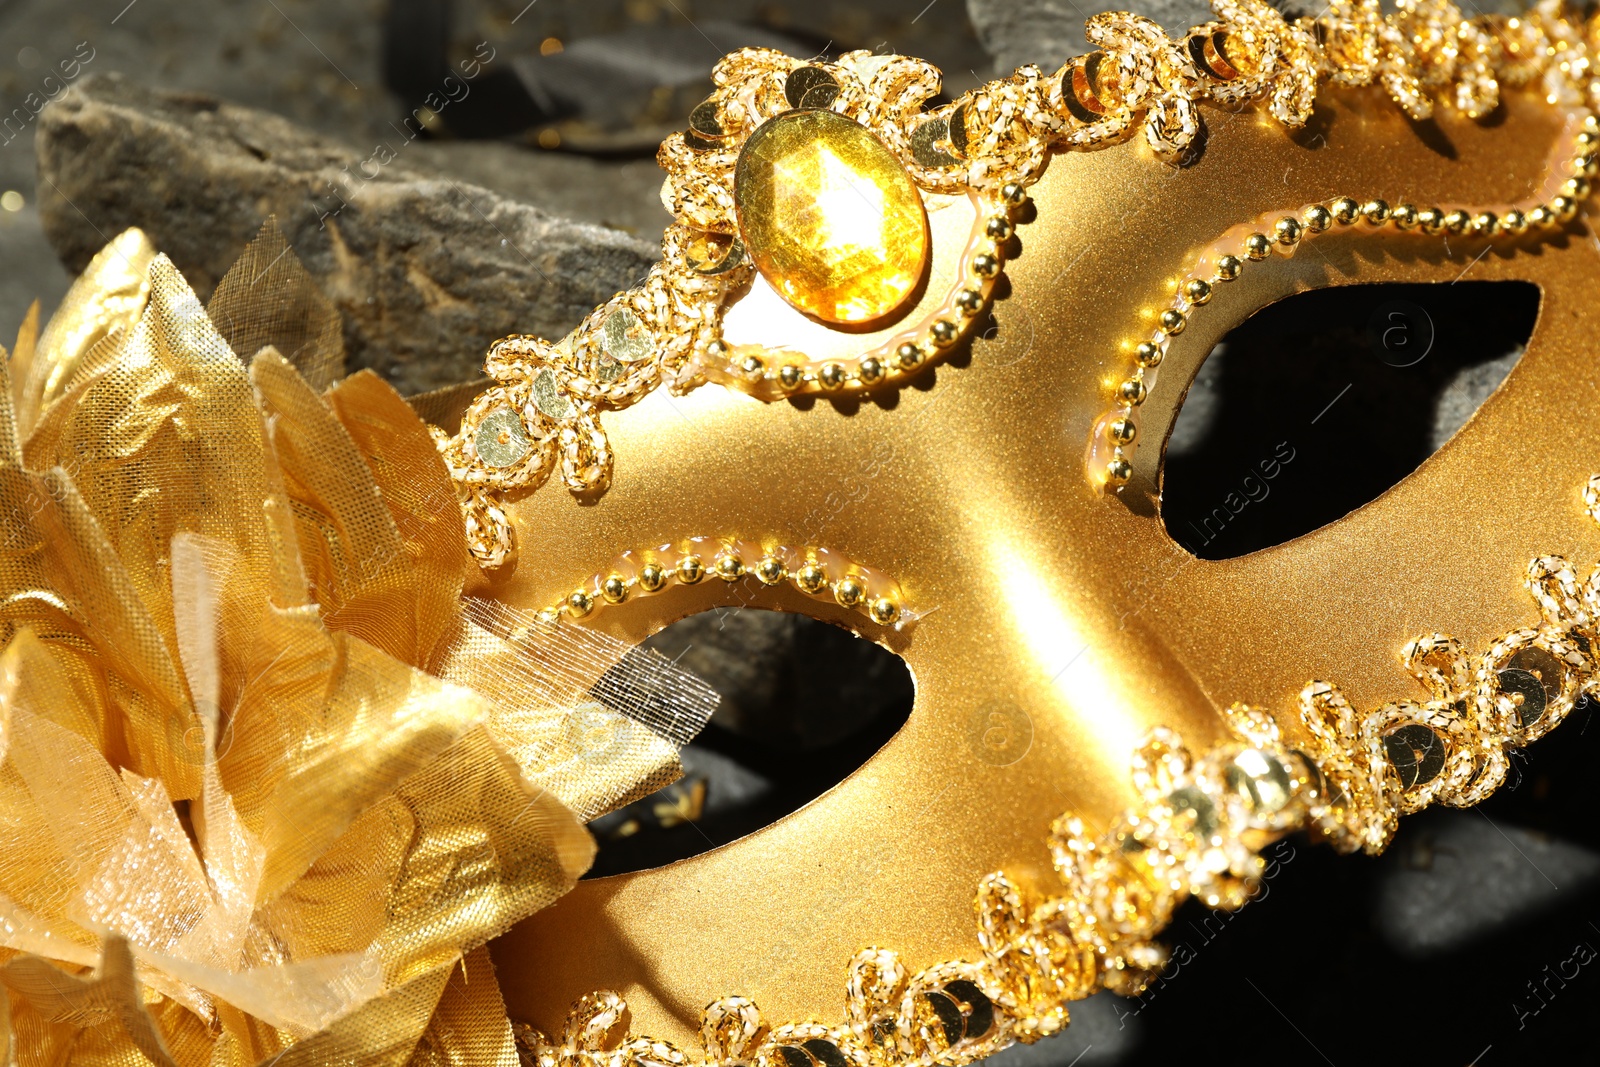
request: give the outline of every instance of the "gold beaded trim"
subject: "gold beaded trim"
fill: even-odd
[[[509,563],[516,547],[499,496],[539,488],[559,466],[563,483],[574,493],[601,492],[610,482],[612,459],[600,412],[629,407],[662,384],[678,395],[712,379],[770,399],[800,391],[869,388],[913,374],[957,341],[990,300],[1016,209],[1052,151],[1095,149],[1141,132],[1156,153],[1171,157],[1191,150],[1201,129],[1201,101],[1236,107],[1259,98],[1278,121],[1291,128],[1305,125],[1319,84],[1381,85],[1409,116],[1426,119],[1439,95],[1468,116],[1483,116],[1497,106],[1501,86],[1539,85],[1552,106],[1600,108],[1600,79],[1591,56],[1600,50],[1600,19],[1570,15],[1558,0],[1545,0],[1521,19],[1487,14],[1467,19],[1451,0],[1398,0],[1398,12],[1385,16],[1376,0],[1334,0],[1320,16],[1288,20],[1264,0],[1211,0],[1217,18],[1174,41],[1150,18],[1107,12],[1088,19],[1085,36],[1096,49],[1047,75],[1031,64],[930,111],[922,110],[941,85],[939,71],[921,60],[853,51],[832,62],[801,62],[769,49],[744,49],[728,55],[713,69],[715,92],[691,114],[688,131],[668,137],[657,156],[668,175],[663,198],[676,219],[663,235],[663,258],[640,286],[615,296],[559,343],[514,336],[491,347],[485,370],[498,382],[470,407],[457,434],[435,436],[460,493],[471,550],[485,568]],[[818,365],[803,357],[732,349],[720,336],[724,306],[754,270],[738,235],[733,180],[740,147],[762,122],[801,106],[826,108],[865,126],[893,153],[925,196],[966,194],[978,201],[980,226],[962,263],[962,279],[937,314],[882,351]],[[1097,479],[1126,473],[1125,459],[1096,455]],[[1119,435],[1138,432],[1132,418],[1117,421]]]
[[[606,606],[621,604],[636,597],[658,594],[674,586],[696,585],[710,576],[731,583],[750,578],[767,587],[787,582],[807,596],[821,600],[830,599],[846,608],[860,612],[877,625],[899,627],[914,621],[920,614],[906,607],[899,585],[882,572],[844,558],[825,548],[794,548],[751,541],[695,537],[677,545],[669,544],[648,551],[623,553],[605,573],[594,575],[559,603],[541,612],[542,619],[554,623],[562,618],[581,619]]]
[[[1132,347],[1134,371],[1114,388],[1116,407],[1095,423],[1087,459],[1090,480],[1114,491],[1127,483],[1132,473],[1132,459],[1139,432],[1138,412],[1152,389],[1173,338],[1183,331],[1198,308],[1210,302],[1215,286],[1239,279],[1250,263],[1263,261],[1273,254],[1292,255],[1304,243],[1344,227],[1372,237],[1396,232],[1428,237],[1511,241],[1557,233],[1578,214],[1581,204],[1592,195],[1592,180],[1600,169],[1600,121],[1587,109],[1572,109],[1568,115],[1567,128],[1553,152],[1546,178],[1535,195],[1511,205],[1496,208],[1418,207],[1406,201],[1392,207],[1383,199],[1358,200],[1343,196],[1271,219],[1270,215],[1231,229],[1203,252],[1179,280],[1169,305],[1158,313],[1152,334]]]
[[[1436,802],[1462,807],[1478,803],[1504,782],[1510,749],[1526,744],[1558,725],[1582,696],[1600,692],[1592,648],[1600,632],[1600,568],[1581,581],[1567,560],[1549,555],[1531,561],[1526,582],[1541,615],[1537,624],[1511,631],[1474,656],[1446,634],[1425,634],[1406,645],[1401,660],[1427,691],[1426,700],[1394,702],[1361,717],[1333,684],[1313,680],[1300,694],[1300,713],[1309,741],[1302,749],[1287,748],[1275,722],[1260,710],[1236,704],[1225,713],[1233,738],[1196,758],[1171,730],[1157,728],[1134,753],[1131,770],[1141,803],[1102,834],[1092,835],[1077,817],[1061,816],[1052,825],[1047,843],[1062,888],[1040,895],[996,872],[980,881],[975,902],[980,954],[976,962],[945,961],[911,975],[892,951],[867,947],[847,967],[842,1024],[767,1024],[753,1001],[737,996],[714,1000],[703,1013],[699,1056],[647,1037],[616,1037],[627,1007],[614,992],[594,993],[578,1000],[558,1041],[520,1023],[515,1030],[526,1061],[542,1067],[682,1067],[691,1063],[708,1067],[954,1067],[1057,1032],[1068,1024],[1068,1004],[1103,989],[1136,996],[1161,972],[1167,953],[1154,939],[1181,903],[1192,896],[1211,907],[1237,909],[1255,893],[1265,868],[1262,850],[1291,831],[1306,830],[1342,851],[1380,852],[1393,837],[1399,817]],[[1600,474],[1583,489],[1587,512],[1600,522]]]

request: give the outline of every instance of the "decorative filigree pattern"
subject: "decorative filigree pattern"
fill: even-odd
[[[1041,897],[998,872],[981,880],[975,901],[979,954],[976,962],[947,961],[910,975],[892,951],[866,948],[848,965],[843,1025],[795,1024],[768,1026],[754,1003],[740,996],[716,1000],[706,1009],[698,1058],[651,1038],[614,1038],[625,1006],[613,992],[580,999],[559,1042],[523,1024],[516,1029],[527,1062],[543,1067],[687,1065],[710,1067],[923,1067],[965,1064],[1019,1041],[1031,1042],[1067,1026],[1069,1004],[1102,988],[1136,996],[1159,974],[1167,955],[1155,938],[1179,905],[1191,896],[1214,908],[1238,908],[1252,896],[1264,873],[1263,848],[1292,831],[1305,830],[1343,851],[1380,852],[1391,841],[1400,817],[1437,802],[1459,807],[1479,803],[1504,781],[1509,752],[1557,726],[1582,696],[1600,691],[1592,649],[1600,612],[1600,567],[1584,580],[1564,558],[1548,556],[1531,561],[1526,582],[1541,621],[1506,634],[1474,656],[1446,634],[1427,634],[1407,644],[1400,659],[1426,692],[1426,699],[1390,703],[1363,717],[1330,682],[1312,681],[1301,694],[1298,748],[1262,710],[1236,704],[1225,713],[1233,738],[1196,758],[1171,730],[1157,728],[1134,754],[1131,775],[1141,803],[1103,834],[1092,834],[1077,817],[1062,816],[1051,826],[1048,845],[1061,887]],[[1600,522],[1600,474],[1583,490],[1587,511]]]
[[[600,413],[627,407],[663,384],[680,394],[711,380],[772,400],[799,392],[865,390],[915,374],[955,343],[988,304],[1012,230],[1011,217],[1052,151],[1096,149],[1142,132],[1155,152],[1169,157],[1192,149],[1202,129],[1202,101],[1236,108],[1261,99],[1275,119],[1292,129],[1307,122],[1319,82],[1382,86],[1410,117],[1427,118],[1440,98],[1472,118],[1494,109],[1502,87],[1539,84],[1550,104],[1568,109],[1600,105],[1600,83],[1591,56],[1600,46],[1600,17],[1585,22],[1554,0],[1545,0],[1525,17],[1465,16],[1451,0],[1400,0],[1396,14],[1385,16],[1376,0],[1335,0],[1320,17],[1289,20],[1263,0],[1212,0],[1217,19],[1174,41],[1148,18],[1110,12],[1089,18],[1085,35],[1096,49],[1049,75],[1030,65],[933,110],[923,110],[939,90],[940,72],[921,60],[853,51],[832,62],[800,62],[773,50],[746,49],[730,54],[714,68],[714,94],[693,111],[687,131],[669,136],[657,156],[667,174],[663,200],[676,219],[663,238],[663,259],[641,286],[613,298],[558,344],[514,336],[493,346],[487,368],[498,383],[470,408],[457,435],[436,435],[459,489],[474,555],[485,568],[506,564],[516,547],[499,496],[538,488],[560,467],[562,484],[575,493],[601,492],[610,482],[611,457]],[[734,176],[743,143],[761,124],[795,108],[826,108],[865,126],[896,156],[925,197],[966,194],[976,203],[977,219],[953,289],[933,312],[884,344],[853,359],[815,362],[800,354],[730,346],[720,336],[724,305],[754,271],[739,234]],[[1119,409],[1099,422],[1089,458],[1093,478],[1114,488],[1128,480],[1136,417],[1166,343],[1198,300],[1181,290],[1130,380],[1119,384]],[[1500,220],[1475,212],[1401,206],[1364,221],[1400,229],[1515,237],[1528,224],[1557,226],[1571,216],[1556,201],[1538,203]],[[1290,233],[1249,234],[1247,246],[1218,258],[1216,278],[1195,276],[1196,293],[1237,276],[1244,263],[1316,231],[1331,205],[1314,205],[1288,221]],[[1594,169],[1593,141],[1580,145],[1567,202],[1582,201]]]

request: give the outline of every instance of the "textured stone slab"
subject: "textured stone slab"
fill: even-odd
[[[638,281],[656,258],[655,242],[557,216],[476,186],[412,169],[403,126],[390,140],[365,151],[313,133],[278,116],[225,103],[206,95],[155,91],[118,76],[83,79],[41,116],[38,140],[40,209],[46,232],[69,269],[78,270],[112,236],[129,226],[141,226],[205,297],[268,215],[275,215],[293,250],[333,300],[343,318],[350,369],[371,366],[407,394],[476,377],[486,345],[511,331],[559,337],[613,293]]]

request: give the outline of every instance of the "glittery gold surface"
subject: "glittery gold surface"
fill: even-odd
[[[973,885],[998,868],[1026,880],[1042,870],[1041,834],[1062,810],[1103,828],[1132,802],[1126,761],[1150,727],[1168,726],[1201,751],[1225,736],[1219,708],[1237,699],[1281,711],[1286,744],[1308,741],[1294,710],[1307,678],[1336,677],[1353,705],[1366,708],[1418,695],[1398,653],[1414,635],[1445,628],[1474,648],[1535,619],[1516,573],[1520,561],[1554,551],[1581,559],[1593,554],[1575,494],[1592,467],[1600,430],[1574,413],[1595,410],[1600,387],[1587,371],[1600,321],[1600,254],[1577,227],[1537,244],[1420,244],[1406,235],[1329,235],[1294,258],[1272,256],[1225,290],[1174,344],[1143,417],[1146,441],[1165,440],[1185,388],[1214,341],[1260,306],[1304,288],[1360,282],[1520,278],[1540,285],[1544,304],[1527,354],[1466,428],[1402,484],[1328,528],[1239,560],[1198,561],[1169,540],[1158,519],[1159,448],[1147,447],[1121,496],[1105,496],[1082,478],[1081,450],[1143,324],[1169,298],[1178,267],[1237,221],[1358,190],[1416,202],[1511,202],[1539,183],[1562,120],[1531,93],[1505,93],[1503,117],[1481,125],[1442,111],[1430,128],[1415,128],[1376,87],[1327,91],[1308,130],[1292,139],[1262,114],[1201,109],[1209,130],[1204,153],[1183,169],[1160,164],[1141,143],[1055,157],[1037,186],[993,326],[959,357],[907,385],[847,400],[771,404],[709,388],[678,399],[659,393],[607,418],[616,457],[612,490],[581,509],[562,493],[534,493],[511,507],[526,564],[497,586],[496,595],[530,608],[552,603],[604,565],[616,546],[659,543],[714,528],[730,538],[823,544],[893,575],[926,617],[898,632],[789,592],[709,582],[597,612],[591,625],[631,641],[711,604],[750,603],[805,612],[852,628],[904,655],[918,687],[908,724],[860,771],[804,809],[738,842],[662,869],[589,882],[494,946],[512,1013],[556,1032],[568,1004],[593,989],[619,989],[633,1010],[634,1029],[689,1044],[708,997],[745,993],[772,1019],[835,1018],[841,969],[865,944],[893,946],[911,969],[971,954]],[[1030,736],[1019,759],[997,759],[974,724],[999,722]],[[820,358],[853,352],[859,339],[840,333]]]
[[[749,138],[740,155],[734,183],[741,238],[763,278],[793,306],[831,323],[854,324],[879,319],[900,307],[921,281],[928,252],[927,222],[921,196],[897,158],[867,128],[828,110],[800,109],[768,122]]]

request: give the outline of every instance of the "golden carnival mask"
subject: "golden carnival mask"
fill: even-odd
[[[1597,682],[1592,647],[1600,587],[1565,560],[1593,556],[1597,437],[1593,339],[1600,327],[1600,258],[1583,219],[1596,167],[1599,27],[1548,1],[1525,18],[1465,17],[1449,0],[1404,0],[1390,17],[1372,0],[1336,0],[1322,16],[1289,21],[1260,0],[1213,0],[1218,20],[1173,40],[1148,18],[1108,13],[1088,20],[1089,53],[1050,73],[1029,66],[938,107],[939,72],[917,59],[852,52],[830,63],[741,50],[717,65],[714,93],[660,150],[672,223],[659,266],[556,343],[514,336],[493,346],[486,365],[496,382],[438,442],[459,488],[472,547],[502,602],[634,643],[691,613],[730,603],[802,612],[846,627],[904,656],[917,685],[910,721],[862,769],[807,807],[737,842],[661,869],[587,882],[495,944],[509,1011],[552,1036],[532,1038],[550,1065],[617,1048],[625,1059],[675,1064],[700,1045],[707,1061],[779,1065],[961,1062],[1064,1027],[1069,1002],[1103,987],[1137,993],[1163,963],[1156,934],[1183,898],[1236,907],[1261,873],[1260,847],[1301,828],[1346,851],[1383,849],[1400,816],[1432,803],[1472,805],[1501,784],[1509,750],[1543,735]],[[1528,352],[1469,425],[1404,482],[1340,520],[1286,544],[1227,561],[1196,560],[1169,538],[1159,518],[1163,446],[1190,381],[1217,339],[1263,306],[1304,289],[1377,281],[1447,283],[1472,278],[1533,282],[1543,297]]]

